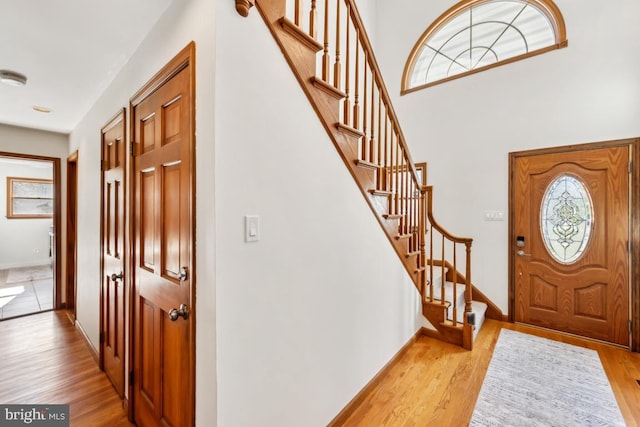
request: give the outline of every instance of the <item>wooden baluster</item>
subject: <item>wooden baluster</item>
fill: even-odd
[[[336,59],[334,65],[334,86],[336,89],[340,89],[341,72],[340,53],[340,34],[341,36],[340,27],[340,20],[341,0],[336,0],[336,50],[335,55]]]
[[[405,216],[404,227],[404,234],[409,234],[409,230],[410,214],[408,202],[409,202],[408,195],[408,188],[409,184],[408,179],[407,168],[408,168],[405,150],[403,148],[402,153],[402,171],[403,193],[403,212]]]
[[[457,327],[457,270],[457,265],[456,256],[457,250],[456,245],[457,244],[453,243],[453,273],[454,271],[453,278],[453,325]]]
[[[445,257],[445,236],[441,234],[441,258],[440,256],[441,264],[441,274],[442,284],[440,300],[441,300],[441,304],[445,305],[445,286],[446,282],[445,273],[445,261],[444,263]]]
[[[405,229],[407,218],[407,214],[404,208],[404,175],[403,171],[404,161],[404,156],[402,150],[402,148],[399,144],[399,160],[398,164],[399,176],[400,181],[399,184],[399,191],[400,195],[399,197],[400,207],[399,205],[400,212],[403,216],[401,223],[401,234],[405,234]]]
[[[345,65],[345,96],[343,108],[343,123],[348,126],[350,126],[351,111],[350,90],[350,44],[350,5],[351,4],[347,3],[346,20],[346,42]]]
[[[356,43],[355,74],[355,92],[354,96],[353,119],[353,128],[360,129],[360,112],[359,97],[360,75],[360,59],[359,36],[359,30],[357,28],[355,29]]]
[[[375,72],[372,68],[371,73],[371,86],[370,107],[371,113],[370,122],[371,132],[370,130],[369,149],[369,157],[368,161],[372,163],[376,163],[375,155],[377,151],[375,147],[375,101]]]
[[[433,262],[435,258],[434,255],[434,244],[433,239],[434,237],[433,226],[430,227],[431,232],[429,234],[429,250],[430,268],[429,266],[430,272],[430,278],[431,282],[430,291],[430,296],[429,301],[433,303],[434,295],[433,281],[434,279],[434,264]],[[429,191],[428,198],[429,201],[428,206],[430,206],[432,196],[431,191]],[[425,214],[427,214],[429,208],[427,208]]]
[[[330,61],[329,48],[329,0],[325,0],[324,17],[324,47],[322,59],[322,78],[324,82],[329,82]]]
[[[409,228],[409,233],[411,234],[414,241],[412,243],[415,245],[415,238],[416,234],[414,226],[415,226],[415,220],[414,199],[414,195],[413,191],[414,187],[413,179],[411,174],[407,172],[408,178],[408,199],[410,215]],[[412,250],[415,250],[415,246],[413,246],[412,245]]]
[[[310,19],[309,35],[314,39],[318,38],[317,37],[317,17],[316,0],[312,0],[311,4]]]
[[[400,165],[399,167],[400,159],[399,153],[400,149],[400,144],[398,140],[394,146],[395,150],[395,160],[394,164],[395,170],[395,192],[394,190],[395,196],[395,214],[402,214],[400,211]],[[392,133],[393,138],[394,133]]]
[[[383,142],[382,131],[382,96],[379,90],[378,93],[378,115],[377,119],[378,129],[377,160],[378,167],[383,167],[382,158],[383,158],[382,153]]]
[[[416,251],[418,247],[418,240],[417,242],[418,234],[417,229],[416,216],[417,212],[416,207],[415,181],[413,179],[412,175],[410,175],[410,194],[411,216],[412,220],[411,221],[411,231],[413,242],[412,250]]]
[[[383,190],[390,191],[390,178],[391,170],[389,167],[389,157],[388,153],[389,145],[389,139],[388,128],[389,118],[387,114],[385,116],[385,121],[384,130],[385,134],[384,139],[384,154],[383,165],[385,172],[385,186]]]
[[[467,320],[466,313],[470,313],[472,310],[472,293],[473,291],[471,277],[471,242],[465,242],[466,252],[466,267],[465,276],[466,280],[465,303],[465,316],[464,321],[466,324]]]
[[[363,108],[362,128],[363,136],[362,140],[363,144],[363,155],[362,159],[369,162],[369,156],[370,154],[369,149],[367,129],[368,121],[367,123],[368,117],[368,58],[366,52],[363,51],[363,71],[364,75],[363,96],[363,103],[362,110]]]
[[[303,20],[303,8],[302,1],[304,0],[295,0],[294,21],[294,22],[296,24],[299,28]]]
[[[390,210],[392,214],[398,214],[395,199],[397,191],[396,190],[396,173],[394,169],[395,157],[395,151],[394,136],[393,129],[391,129],[390,136],[390,150],[389,165],[390,191],[392,191],[392,194],[390,202],[391,207]]]

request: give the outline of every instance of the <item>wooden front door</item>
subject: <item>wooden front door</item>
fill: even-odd
[[[123,110],[111,119],[102,129],[102,223],[101,230],[102,260],[101,319],[101,356],[102,366],[121,398],[124,398],[125,330],[125,300],[127,291],[124,276],[125,254],[125,169],[126,161],[125,116]]]
[[[194,213],[195,178],[193,156],[194,146],[193,67],[193,43],[168,64],[132,101],[134,158],[134,259],[135,290],[134,311],[134,416],[138,426],[190,426],[194,424],[194,395],[195,319],[193,307]]]
[[[576,334],[629,347],[629,182],[630,147],[626,145],[608,147],[539,154],[535,153],[512,155],[511,174],[512,231],[511,235],[513,287],[515,321]]]

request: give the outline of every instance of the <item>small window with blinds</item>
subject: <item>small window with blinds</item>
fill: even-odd
[[[7,219],[44,218],[52,218],[53,214],[53,181],[48,179],[19,178],[15,177],[7,177]]]
[[[489,69],[493,67],[529,57],[567,46],[566,33],[563,17],[555,4],[550,0],[464,0],[450,9],[438,18],[423,34],[414,47],[405,66],[402,85],[403,94]]]

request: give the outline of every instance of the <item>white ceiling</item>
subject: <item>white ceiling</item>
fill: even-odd
[[[0,123],[67,133],[72,130],[119,72],[172,0],[0,0],[2,12],[0,16],[0,69],[8,69],[26,75],[28,80],[25,87],[13,87],[0,83]],[[33,110],[32,106],[42,106],[52,109],[51,113],[40,113]]]

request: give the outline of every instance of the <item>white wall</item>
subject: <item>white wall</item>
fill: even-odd
[[[26,154],[56,158],[60,158],[61,174],[61,188],[66,189],[66,160],[68,153],[68,135],[13,126],[0,124],[0,152],[16,154]],[[61,229],[58,233],[58,238],[62,238],[61,247],[65,248],[66,225],[66,221],[61,220]],[[66,213],[66,198],[65,191],[62,191],[61,197],[62,217],[64,220]],[[65,268],[65,253],[59,254],[62,271],[62,279],[64,282]],[[5,188],[6,192],[6,186],[5,181],[0,181]],[[46,252],[48,255],[48,242],[46,242]],[[4,168],[5,164],[1,164],[0,169]],[[0,255],[0,264],[3,262]],[[43,222],[47,220],[34,220]],[[30,251],[36,248],[30,247]],[[44,255],[41,250],[40,254]],[[4,233],[0,235],[4,237]]]
[[[217,11],[216,104],[216,283],[218,306],[218,332],[219,426],[325,426],[420,327],[418,294],[313,111],[270,33],[255,9],[246,20],[235,13],[232,2],[219,2]],[[261,218],[261,240],[255,244],[243,242],[243,216],[256,213]]]
[[[595,0],[576,1],[555,0],[565,17],[569,47],[439,85],[400,97],[400,83],[405,62],[414,44],[430,23],[456,2],[441,0],[419,2],[404,0],[379,1],[376,53],[415,161],[428,161],[428,179],[435,188],[435,216],[454,233],[474,237],[472,275],[474,283],[507,313],[508,299],[508,222],[484,222],[484,210],[508,211],[508,153],[521,150],[635,137],[640,136],[640,56],[632,53],[640,51],[640,31],[635,18],[640,15],[640,3],[634,0],[619,0],[615,5]]]
[[[52,218],[32,218],[8,219],[5,211],[0,216],[0,235],[3,243],[0,247],[0,269],[6,269],[26,266],[47,264],[52,260],[49,256],[50,250],[50,239],[49,235],[50,227],[53,223]],[[53,179],[53,164],[49,162],[32,162],[24,160],[0,158],[0,209],[4,210],[7,203],[7,177],[46,179]]]

